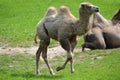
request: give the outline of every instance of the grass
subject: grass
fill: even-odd
[[[85,0],[68,0],[70,1],[62,0],[61,1],[55,0],[21,0],[0,0],[0,46],[6,44],[10,46],[24,46],[24,47],[28,46],[35,45],[33,40],[34,38],[36,27],[36,25],[39,21],[44,15],[46,11],[49,6],[54,6],[58,8],[60,7],[58,6],[64,5],[68,6],[71,10],[72,13],[77,17],[79,17],[78,12],[78,10],[80,3],[85,1],[87,1]],[[119,8],[120,1],[118,0],[110,0],[112,1],[106,0],[87,0],[88,1],[100,7],[100,11],[103,15],[104,16],[108,19],[112,18],[111,17]],[[53,41],[52,40],[52,44],[57,42]]]
[[[74,60],[75,64],[75,73],[71,74],[70,72],[70,68],[69,64],[67,65],[65,69],[59,72],[57,72],[56,73],[55,68],[61,65],[64,61],[66,57],[64,59],[63,56],[59,56],[56,58],[52,58],[54,59],[49,60],[50,64],[53,68],[56,74],[55,76],[50,76],[50,75],[46,66],[44,62],[42,61],[40,61],[41,67],[41,71],[42,75],[37,76],[36,74],[35,76],[35,57],[34,55],[26,54],[10,54],[12,55],[6,54],[0,54],[0,80],[119,80],[120,78],[120,56],[120,52],[119,54],[120,49],[115,49],[111,50],[101,50],[87,51],[79,53],[76,53],[75,56]]]

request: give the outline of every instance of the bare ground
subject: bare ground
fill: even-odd
[[[0,54],[4,54],[2,53],[7,54],[19,54],[17,53],[21,54],[24,53],[22,54],[27,53],[34,55],[35,55],[36,52],[38,48],[37,46],[33,46],[28,48],[18,47],[14,47],[16,48],[10,47],[0,47]],[[66,51],[62,48],[60,47],[62,46],[55,46],[57,47],[49,48],[48,49],[48,55],[47,53],[48,57],[49,59],[50,57],[50,59],[55,57],[58,56],[66,55]],[[81,48],[75,48],[75,52],[81,52]]]

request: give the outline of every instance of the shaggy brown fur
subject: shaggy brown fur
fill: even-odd
[[[54,18],[52,14],[52,19],[48,17],[43,18],[43,19],[37,26],[37,34],[40,40],[40,45],[38,51],[36,53],[36,70],[37,74],[39,73],[38,66],[39,58],[42,51],[42,56],[48,67],[51,75],[55,74],[54,73],[52,69],[49,65],[47,58],[47,48],[50,42],[50,38],[54,39],[58,41],[59,41],[59,42],[63,49],[67,51],[67,58],[64,64],[56,69],[58,71],[64,69],[67,63],[70,61],[70,65],[71,69],[70,67],[72,73],[74,72],[73,61],[73,52],[77,42],[76,38],[78,34],[81,35],[83,35],[84,34],[86,30],[83,29],[86,29],[88,24],[87,22],[89,21],[89,17],[90,17],[92,13],[97,12],[98,12],[98,8],[89,3],[82,3],[79,9],[79,12],[80,16],[81,16],[79,20],[74,17],[70,11],[68,7],[62,6],[60,8],[56,16],[56,14],[55,14]]]

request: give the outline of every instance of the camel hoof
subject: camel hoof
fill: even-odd
[[[85,49],[85,44],[82,44],[82,53]]]
[[[52,69],[50,72],[51,76],[55,75],[54,71]]]
[[[71,73],[74,73],[75,72],[74,68],[72,71],[71,69]]]
[[[57,66],[56,71],[59,71],[65,68],[62,67],[58,67]]]
[[[40,72],[36,72],[36,75],[41,75],[41,73]]]
[[[55,74],[53,71],[51,74],[50,72],[51,76],[52,76],[56,75]]]

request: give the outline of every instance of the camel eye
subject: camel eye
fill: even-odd
[[[89,8],[91,8],[91,6],[86,6]]]
[[[84,4],[80,4],[82,5],[80,6],[84,8],[86,6]]]

